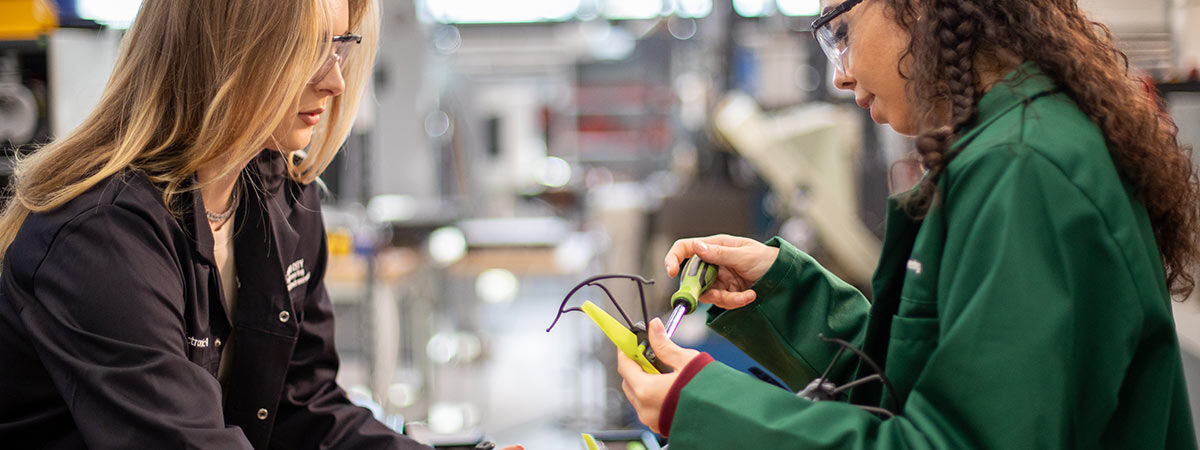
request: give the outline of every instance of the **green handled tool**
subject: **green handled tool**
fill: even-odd
[[[712,285],[716,278],[719,268],[718,266],[702,261],[698,255],[694,255],[683,264],[680,273],[680,287],[671,297],[671,303],[673,310],[666,324],[666,334],[668,338],[672,337],[683,316],[692,313],[697,308],[699,296]]]
[[[673,369],[658,359],[650,346],[646,321],[633,322],[607,288],[598,282],[610,279],[627,279],[637,282],[643,318],[648,320],[647,311],[643,286],[650,285],[654,282],[635,275],[610,274],[594,276],[578,284],[567,294],[559,308],[558,314],[546,331],[549,332],[565,312],[576,311],[584,312],[605,334],[619,350],[637,363],[647,373],[653,374],[670,373]],[[671,304],[674,309],[666,325],[667,337],[672,336],[682,317],[696,309],[700,295],[711,286],[717,277],[718,266],[704,262],[697,256],[693,256],[681,267],[679,288],[671,297]],[[566,307],[567,303],[576,292],[588,286],[598,287],[606,294],[629,328],[588,300],[580,308]]]
[[[667,339],[672,337],[683,316],[691,313],[697,309],[698,299],[704,291],[711,287],[716,278],[719,267],[715,265],[702,261],[698,255],[694,255],[682,265],[679,275],[680,279],[680,288],[670,297],[673,310],[665,326]],[[649,345],[648,333],[644,325],[639,323],[634,329],[640,345],[644,348],[644,355],[649,362],[663,373],[668,373],[672,371],[670,367],[660,361]]]

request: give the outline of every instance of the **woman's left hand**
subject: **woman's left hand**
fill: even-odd
[[[655,375],[644,372],[640,366],[622,352],[617,352],[619,373],[624,379],[622,386],[626,396],[637,412],[640,421],[656,433],[662,434],[659,425],[660,415],[667,395],[680,372],[692,359],[700,354],[698,351],[677,346],[665,334],[665,328],[660,319],[656,318],[651,321],[649,328],[649,339],[651,347],[660,361],[675,369],[672,373]]]

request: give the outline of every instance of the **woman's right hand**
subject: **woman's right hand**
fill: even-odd
[[[779,249],[765,245],[752,239],[726,235],[716,235],[707,237],[682,239],[676,241],[667,254],[664,261],[668,275],[672,277],[677,277],[682,262],[694,255],[699,255],[702,260],[720,266],[717,277],[712,286],[701,295],[699,301],[712,304],[725,309],[737,309],[756,300],[756,293],[749,288],[764,275],[777,258]]]

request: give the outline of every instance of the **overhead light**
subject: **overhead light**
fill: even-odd
[[[706,17],[712,12],[713,6],[712,0],[676,0],[677,4],[677,12],[680,17],[689,18],[701,18]]]
[[[110,27],[124,29],[128,28],[134,20],[142,2],[141,0],[77,0],[76,9],[80,18],[92,20]]]
[[[560,158],[551,156],[546,158],[542,168],[543,169],[539,180],[542,185],[551,188],[559,188],[568,184],[572,177],[572,170],[570,164]]]
[[[448,226],[437,229],[430,234],[428,241],[428,248],[431,258],[439,265],[444,267],[452,265],[460,260],[467,253],[467,242],[464,233],[458,228],[452,226]]]
[[[789,16],[818,16],[821,8],[819,0],[776,0],[779,11],[783,14]]]
[[[733,7],[736,13],[744,17],[754,18],[763,16],[767,14],[767,5],[766,0],[733,0]]]
[[[580,7],[580,0],[526,0],[514,2],[506,2],[491,0],[423,0],[424,11],[435,20],[445,23],[526,23],[570,20]]]
[[[478,276],[475,286],[478,297],[485,302],[494,304],[501,303],[508,303],[512,301],[516,298],[519,288],[519,280],[513,273],[504,269],[497,268],[484,271]]]
[[[368,202],[367,211],[369,219],[376,223],[401,222],[413,219],[416,216],[418,208],[417,202],[414,198],[404,195],[379,195],[374,197]]]
[[[662,14],[664,10],[663,0],[609,0],[605,2],[604,15],[611,19],[647,19],[656,17]]]

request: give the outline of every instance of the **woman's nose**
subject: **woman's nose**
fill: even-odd
[[[339,62],[335,67],[327,73],[327,75],[316,84],[317,89],[331,96],[338,96],[345,90],[345,83]]]
[[[856,79],[840,70],[835,70],[833,82],[836,88],[843,90],[852,91],[856,88]]]

